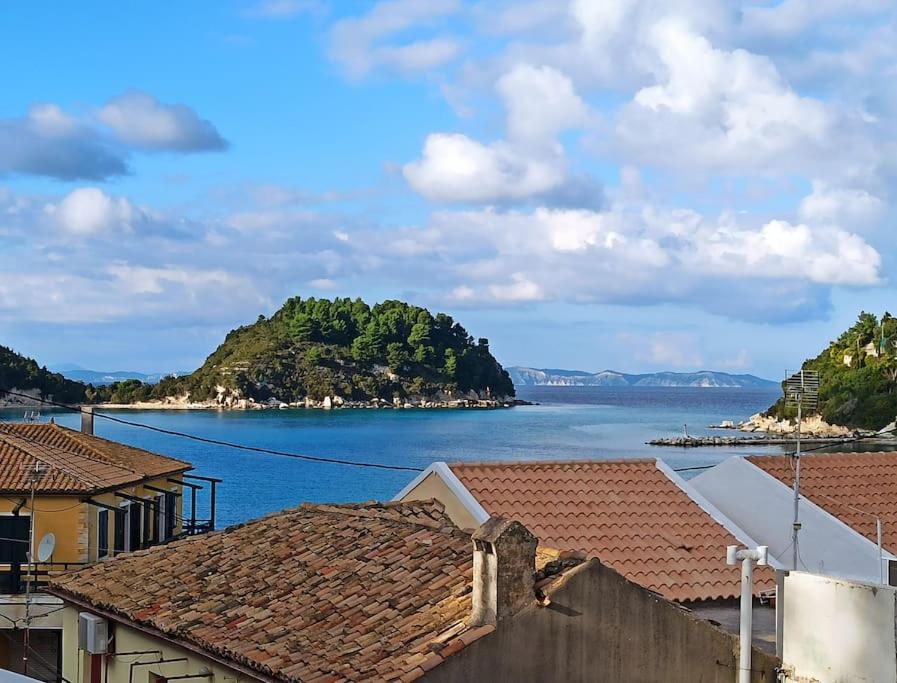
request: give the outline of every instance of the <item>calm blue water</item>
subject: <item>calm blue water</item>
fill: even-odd
[[[116,415],[128,420],[232,442],[352,460],[365,460],[424,468],[433,461],[662,457],[675,468],[713,464],[735,453],[782,452],[780,448],[724,449],[678,449],[649,447],[644,442],[653,438],[681,434],[685,422],[691,434],[708,433],[707,426],[725,419],[740,420],[768,407],[778,396],[778,390],[660,388],[534,387],[520,389],[519,396],[541,404],[493,411],[438,410],[240,411],[118,411]],[[219,490],[218,527],[309,501],[347,502],[391,498],[415,473],[362,469],[245,452],[200,443],[96,419],[96,434],[193,462],[198,473],[225,479]],[[76,414],[53,413],[57,422],[77,429],[80,420]],[[22,411],[0,411],[2,419],[21,419]]]

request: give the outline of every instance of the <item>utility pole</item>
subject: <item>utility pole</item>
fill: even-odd
[[[34,560],[35,549],[34,544],[36,520],[35,509],[35,494],[36,484],[39,478],[41,470],[40,463],[36,460],[30,478],[30,523],[28,565],[28,574],[26,578],[25,623],[23,638],[23,674],[28,675],[28,657],[30,649],[31,609],[31,593],[32,579],[35,571]]]
[[[799,515],[800,483],[801,447],[802,409],[803,389],[803,370],[801,370],[801,389],[796,393],[797,403],[797,427],[796,450],[794,458],[794,505],[792,532],[792,552],[793,558],[792,565],[792,569],[796,571],[798,567],[799,552],[798,547],[800,526]]]

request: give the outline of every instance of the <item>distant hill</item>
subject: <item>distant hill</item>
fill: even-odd
[[[880,429],[894,420],[897,415],[897,319],[885,312],[880,319],[872,314],[861,311],[856,323],[834,340],[815,357],[804,361],[802,369],[819,371],[819,413],[827,423],[862,429]],[[779,400],[767,412],[780,418],[794,417],[795,409]]]
[[[189,370],[169,373],[153,373],[149,374],[133,371],[120,371],[106,372],[87,369],[72,365],[62,365],[60,366],[52,366],[50,369],[61,374],[68,379],[96,386],[104,386],[128,380],[136,380],[148,384],[155,384],[168,376],[178,377],[190,374]]]
[[[551,369],[541,369],[516,366],[506,368],[515,386],[590,386],[681,387],[718,387],[771,388],[779,385],[775,382],[747,374],[732,374],[723,372],[703,371],[691,373],[665,372],[642,374],[630,374],[609,370],[593,373],[584,371]]]

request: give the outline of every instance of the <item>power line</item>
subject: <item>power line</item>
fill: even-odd
[[[124,425],[146,429],[154,432],[187,439],[202,443],[231,448],[238,450],[286,457],[308,461],[364,468],[400,471],[422,472],[422,468],[365,461],[357,461],[304,454],[261,447],[252,446],[214,439],[128,420],[102,413],[94,412],[94,416]],[[8,395],[26,398],[79,413],[88,413],[80,407],[44,399],[13,391],[3,389],[2,392]]]

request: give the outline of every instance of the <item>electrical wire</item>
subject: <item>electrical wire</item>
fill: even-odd
[[[424,468],[388,464],[369,461],[357,461],[321,456],[317,456],[248,445],[219,440],[123,419],[103,413],[93,412],[94,416],[116,423],[203,443],[231,448],[238,450],[286,457],[308,461],[355,467],[399,471],[421,472]],[[22,397],[78,413],[90,413],[80,407],[35,397],[21,393],[4,389],[0,389],[2,393],[12,396]]]

